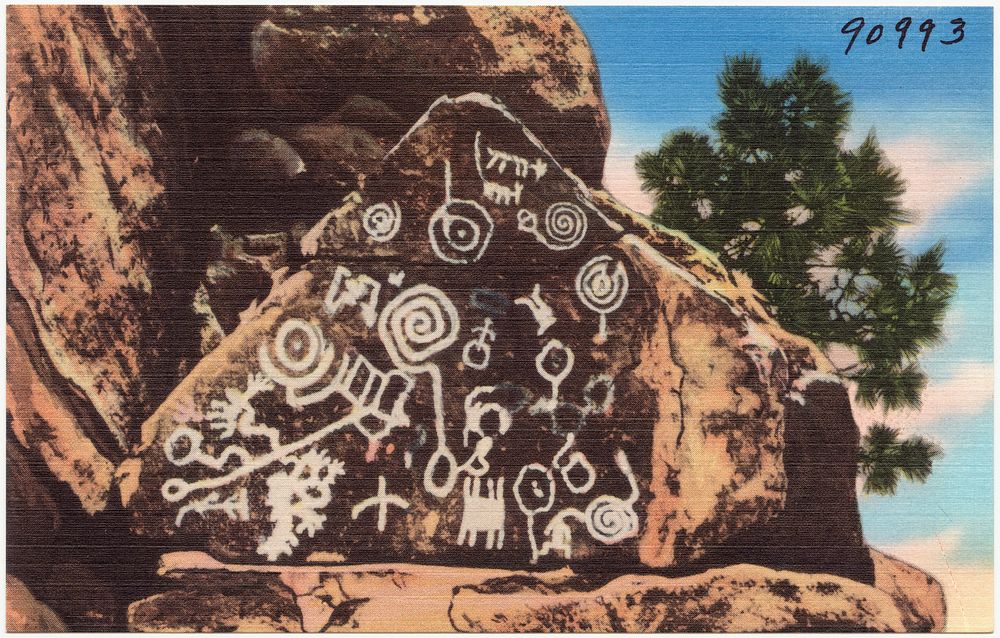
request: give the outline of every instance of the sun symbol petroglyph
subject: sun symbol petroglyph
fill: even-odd
[[[449,160],[445,160],[445,203],[432,214],[428,227],[428,233],[433,251],[439,259],[452,264],[471,264],[480,260],[488,247],[493,233],[494,224],[491,216],[479,203],[471,200],[455,199],[451,198],[451,170]]]
[[[419,284],[403,291],[383,308],[378,321],[379,335],[392,361],[403,370],[413,374],[427,374],[431,377],[434,402],[437,446],[425,469],[424,484],[426,491],[440,498],[446,497],[455,484],[459,470],[457,461],[447,444],[442,378],[440,368],[429,358],[451,346],[457,339],[460,325],[457,309],[444,292],[426,284]],[[448,465],[444,483],[435,483],[434,476],[441,462]]]
[[[623,263],[607,255],[598,255],[589,261],[579,270],[576,280],[576,290],[579,298],[585,306],[600,315],[599,331],[595,341],[602,344],[607,338],[607,315],[616,310],[622,305],[629,288],[628,274]]]
[[[362,224],[366,233],[376,242],[387,242],[394,238],[400,229],[402,217],[399,205],[395,200],[391,204],[382,202],[368,207],[364,212],[362,219]]]

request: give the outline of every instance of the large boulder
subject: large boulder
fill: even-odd
[[[355,93],[380,99],[412,121],[440,94],[460,95],[475,90],[491,93],[519,113],[560,162],[592,185],[600,183],[611,130],[601,92],[599,72],[587,39],[563,7],[453,7],[431,6],[419,7],[274,7],[252,33],[253,60],[258,78],[277,108],[300,113],[321,113]]]
[[[784,456],[792,439],[808,446],[827,404],[813,406],[809,386],[829,377],[830,365],[811,343],[784,332],[767,314],[750,287],[682,235],[663,231],[573,178],[508,109],[482,93],[440,99],[393,149],[363,189],[320,221],[301,242],[313,260],[283,281],[191,373],[143,426],[143,443],[121,488],[138,532],[236,561],[297,562],[315,552],[336,552],[350,562],[416,561],[520,567],[572,564],[579,570],[696,569],[742,536],[774,522],[792,505]],[[809,541],[838,548],[840,561],[796,555],[792,563],[871,581],[872,563],[864,551],[853,490],[836,481],[803,482],[817,500],[834,490],[853,512],[809,511],[821,529],[835,516],[851,533]],[[856,442],[857,429],[848,412],[827,423],[828,436]],[[783,556],[764,554],[761,563],[784,567]]]
[[[177,248],[167,230],[166,183],[169,144],[158,124],[166,106],[156,81],[163,63],[143,14],[133,7],[20,6],[8,11],[7,224],[9,420],[19,443],[39,453],[57,477],[70,485],[88,512],[103,509],[111,483],[110,464],[138,439],[138,427],[177,377],[170,371],[176,360],[163,355],[162,343],[172,320],[176,320],[172,256]]]
[[[281,631],[447,632],[458,631],[525,632],[628,632],[889,631],[910,632],[943,631],[945,618],[943,592],[935,580],[892,558],[871,550],[877,564],[874,587],[836,576],[780,571],[743,564],[676,578],[653,575],[623,576],[607,581],[589,579],[566,569],[533,573],[462,567],[442,568],[415,564],[367,566],[312,565],[259,569],[221,564],[196,553],[167,554],[159,572],[169,580],[164,592],[135,602],[129,609],[130,631],[267,629]]]

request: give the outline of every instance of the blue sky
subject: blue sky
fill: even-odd
[[[942,555],[950,575],[956,565],[993,565],[993,345],[992,210],[993,131],[992,8],[878,7],[569,7],[595,50],[613,130],[605,186],[637,210],[648,210],[649,198],[640,193],[632,165],[635,153],[656,147],[665,134],[680,127],[707,130],[720,109],[715,79],[725,56],[746,51],[760,55],[766,75],[779,75],[799,52],[828,63],[832,77],[853,97],[854,112],[847,144],[856,145],[871,128],[910,184],[905,202],[917,221],[902,233],[905,245],[917,251],[942,238],[947,243],[947,267],[958,276],[959,289],[947,327],[947,341],[923,358],[930,380],[923,412],[891,415],[891,423],[937,440],[946,452],[926,485],[904,485],[895,497],[861,497],[866,537],[873,544],[917,557],[924,551]],[[860,15],[868,23],[849,55],[843,53],[849,37],[840,33],[842,24]],[[937,41],[952,38],[950,20],[960,17],[966,21],[964,41],[948,47]],[[894,24],[905,15],[915,20],[902,49],[897,48]],[[923,35],[916,27],[928,17],[937,23],[925,52],[919,51]],[[863,38],[876,23],[885,25],[882,39],[869,47]],[[861,414],[862,427],[877,415]]]

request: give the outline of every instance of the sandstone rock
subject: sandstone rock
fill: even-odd
[[[134,631],[173,632],[274,632],[301,631],[300,615],[293,596],[278,581],[276,577],[264,575],[245,575],[239,579],[222,579],[193,576],[189,578],[186,588],[170,590],[136,602],[129,607],[128,618],[129,629]]]
[[[253,62],[261,85],[271,96],[271,104],[286,112],[316,114],[315,120],[332,112],[349,96],[358,94],[380,99],[408,120],[416,119],[438,95],[456,96],[475,90],[491,93],[520,115],[559,160],[590,184],[600,184],[611,131],[600,88],[599,72],[585,36],[564,9],[553,7],[338,7],[277,7],[252,31]]]
[[[650,575],[621,576],[609,582],[586,577],[566,569],[547,572],[517,572],[451,566],[447,568],[410,564],[394,564],[349,566],[324,564],[281,567],[225,565],[199,553],[167,554],[161,562],[160,574],[172,579],[168,592],[136,602],[131,608],[129,629],[206,631],[235,626],[234,608],[269,610],[267,614],[257,613],[255,622],[266,616],[264,627],[292,631],[429,632],[472,631],[633,631],[915,631],[942,630],[944,619],[943,597],[938,583],[921,572],[873,550],[877,562],[875,587],[836,576],[778,571],[750,565],[738,565],[679,578]],[[197,613],[189,613],[191,600]]]
[[[945,630],[946,614],[945,596],[941,584],[929,575],[915,567],[871,548],[870,553],[874,563],[874,586],[889,595],[895,603],[901,614],[908,631],[941,632]]]
[[[130,501],[136,531],[208,551],[225,560],[296,561],[314,551],[337,552],[349,562],[419,561],[518,567],[572,563],[579,571],[647,567],[692,569],[738,538],[777,519],[790,503],[783,456],[794,433],[807,446],[815,436],[809,395],[795,423],[786,418],[794,382],[831,370],[814,346],[783,331],[766,313],[749,288],[680,234],[659,231],[573,179],[515,117],[486,95],[473,94],[457,99],[441,99],[399,143],[360,193],[327,216],[303,239],[303,251],[316,257],[277,286],[189,376],[144,426],[137,488]],[[856,513],[816,511],[817,526],[856,526],[833,539],[844,556],[831,570],[871,578],[871,567],[853,564],[852,547],[862,547]],[[819,498],[843,485],[815,478],[807,487]],[[828,427],[858,437],[849,413]],[[761,562],[782,567],[782,556],[764,555]],[[835,497],[856,508],[852,489]]]
[[[22,6],[8,12],[7,262],[9,282],[30,312],[43,357],[101,423],[88,434],[117,452],[136,441],[135,430],[159,395],[147,384],[150,378],[164,375],[165,360],[160,349],[171,287],[154,275],[154,263],[174,250],[161,226],[165,212],[165,138],[157,123],[163,109],[156,83],[162,62],[142,13],[133,7]],[[15,428],[31,439],[77,439],[78,422],[92,418],[64,408],[77,401],[43,379],[36,393],[34,413],[17,412]],[[103,481],[104,472],[90,472],[99,461],[85,461],[77,468],[62,460],[53,471],[71,483]],[[87,444],[72,455],[93,458],[92,445]],[[99,507],[103,496],[95,496],[84,506]],[[41,406],[44,392],[62,396],[43,399],[50,407]]]
[[[591,591],[568,582],[551,584],[532,577],[509,577],[456,589],[448,614],[458,631],[511,632],[693,632],[864,631],[897,632],[926,630],[925,626],[904,618],[892,597],[878,589],[841,577],[772,570],[752,565],[740,565],[676,579],[650,575],[623,576]]]
[[[36,599],[24,584],[18,579],[8,574],[6,578],[6,631],[19,633],[26,632],[66,632],[67,628],[59,617],[48,606]]]

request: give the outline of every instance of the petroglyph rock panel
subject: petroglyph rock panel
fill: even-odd
[[[747,287],[684,237],[653,228],[567,173],[510,111],[485,94],[439,99],[389,153],[361,192],[350,195],[315,226],[301,244],[312,261],[287,278],[204,359],[144,426],[134,471],[123,484],[136,531],[228,561],[295,564],[318,552],[354,563],[400,561],[520,568],[572,566],[578,569],[687,567],[711,555],[711,548],[774,519],[785,505],[784,410],[795,379],[829,370],[815,347],[780,330]]]

